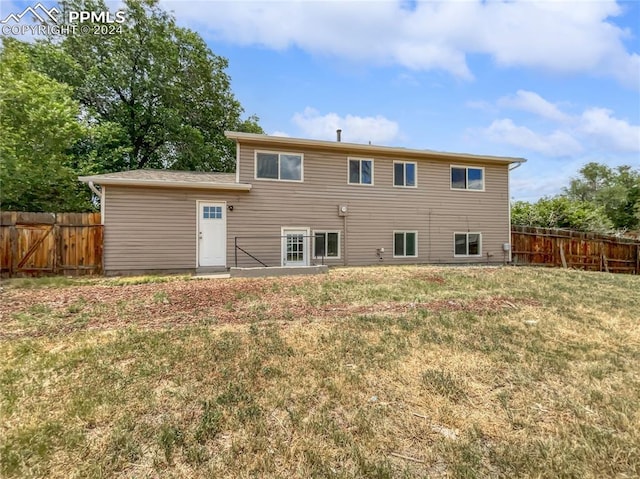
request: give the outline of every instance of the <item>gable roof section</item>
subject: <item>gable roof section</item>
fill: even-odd
[[[226,131],[224,135],[241,143],[252,143],[275,148],[310,148],[338,152],[355,155],[375,155],[392,156],[398,158],[427,159],[459,162],[470,161],[484,163],[502,164],[506,165],[516,163],[520,164],[527,161],[523,158],[492,156],[461,153],[443,152],[431,150],[423,150],[373,145],[350,143],[334,141],[315,140],[276,136],[230,131]]]
[[[177,188],[195,188],[208,189],[249,191],[253,185],[245,183],[237,183],[235,173],[215,173],[184,171],[144,169],[78,177],[80,181],[87,183],[92,182],[100,185],[143,186]]]

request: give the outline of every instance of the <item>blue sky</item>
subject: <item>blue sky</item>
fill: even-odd
[[[214,53],[227,57],[233,90],[248,114],[257,114],[267,134],[334,140],[336,127],[343,129],[343,140],[424,149],[526,157],[529,162],[512,173],[512,197],[532,201],[542,196],[557,194],[584,163],[596,160],[610,165],[629,164],[640,168],[640,2],[590,1],[451,1],[447,2],[389,1],[310,1],[162,2],[165,8],[174,12],[180,24],[201,33]]]
[[[512,198],[532,201],[559,192],[582,165],[593,160],[611,165],[629,164],[640,169],[640,1],[588,0],[560,1],[479,0],[431,1],[264,1],[161,1],[162,6],[175,14],[179,24],[200,33],[214,53],[228,58],[233,91],[248,114],[256,114],[267,134],[333,140],[336,128],[343,129],[343,141],[459,152],[526,157],[529,162],[512,173]],[[3,0],[3,13],[12,4]],[[56,2],[41,2],[49,7]]]

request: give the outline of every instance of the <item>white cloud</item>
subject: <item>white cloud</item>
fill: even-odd
[[[627,122],[613,117],[610,110],[602,108],[589,108],[581,114],[579,127],[580,131],[600,141],[606,146],[620,152],[635,152],[640,153],[640,125],[631,125]]]
[[[546,100],[536,93],[519,89],[516,94],[504,97],[498,100],[498,106],[514,108],[530,112],[547,119],[560,122],[566,122],[570,120],[570,116],[561,111],[557,106]]]
[[[400,2],[382,1],[334,1],[310,2],[301,0],[242,2],[173,2],[164,0],[164,6],[175,11],[180,21],[197,26],[199,31],[209,31],[215,38],[243,45],[259,45],[274,49],[284,49],[295,46],[309,52],[380,65],[394,64],[415,70],[444,70],[459,78],[470,79],[474,76],[467,62],[467,54],[488,54],[498,65],[527,67],[562,73],[591,73],[595,75],[609,75],[634,88],[640,84],[640,55],[626,50],[624,43],[629,33],[610,21],[624,12],[614,0],[573,2],[477,0],[444,2],[418,1],[413,9],[404,8]]]
[[[288,134],[288,133],[280,131],[275,131],[270,134],[271,136],[284,137],[289,137],[292,136]]]
[[[537,133],[526,127],[515,125],[511,119],[501,119],[495,121],[487,128],[483,131],[489,139],[495,142],[507,144],[520,147],[552,157],[558,157],[569,156],[581,152],[583,149],[580,143],[570,134],[564,131],[557,130],[547,135]]]
[[[634,125],[625,120],[616,118],[611,110],[597,107],[589,107],[580,114],[571,115],[562,111],[557,105],[550,102],[534,92],[520,90],[516,94],[503,97],[496,102],[499,107],[516,109],[528,112],[547,120],[552,120],[560,123],[560,128],[551,133],[537,133],[525,126],[518,126],[509,118],[496,120],[487,128],[480,131],[493,142],[512,145],[554,157],[570,155],[588,149],[617,154],[640,153],[640,125]],[[466,105],[472,109],[481,102],[471,102]]]
[[[329,113],[322,115],[315,109],[308,107],[301,113],[296,113],[291,120],[301,131],[303,136],[316,139],[331,140],[336,139],[336,129],[342,129],[342,141],[356,143],[366,143],[370,141],[375,144],[385,144],[397,138],[399,134],[399,124],[380,115],[373,117],[362,117],[348,114],[342,117],[335,113]]]

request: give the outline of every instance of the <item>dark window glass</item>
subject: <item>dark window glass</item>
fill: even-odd
[[[415,171],[416,165],[413,163],[406,163],[405,166],[405,186],[415,186],[416,184],[415,175]]]
[[[372,162],[369,160],[361,160],[361,184],[372,184]]]
[[[257,153],[257,170],[256,174],[257,178],[278,179],[278,154]]]
[[[350,160],[349,163],[349,182],[352,183],[360,183],[360,161],[358,160]]]
[[[483,170],[476,168],[467,168],[468,182],[468,189],[477,190],[481,190],[484,188],[483,181]]]
[[[480,235],[478,234],[469,234],[468,237],[468,254],[471,255],[479,255],[480,253]]]
[[[458,255],[466,255],[467,253],[467,235],[465,234],[455,234],[455,254]]]
[[[285,180],[293,180],[300,181],[302,178],[302,160],[301,156],[295,155],[289,155],[282,154],[280,157],[280,179]]]
[[[394,166],[394,185],[397,186],[405,186],[404,171],[404,164],[402,163],[395,163]]]
[[[395,233],[394,236],[394,255],[397,256],[404,256],[404,250],[405,252],[404,243],[404,234],[402,233]]]
[[[327,233],[327,256],[332,257],[338,257],[339,243],[338,239],[339,237],[338,233]]]
[[[315,256],[318,257],[326,256],[325,242],[326,240],[326,233],[315,233]]]
[[[466,168],[451,168],[451,187],[459,189],[466,189]]]
[[[416,256],[416,233],[410,232],[406,233],[405,234],[406,242],[405,255],[408,256]]]

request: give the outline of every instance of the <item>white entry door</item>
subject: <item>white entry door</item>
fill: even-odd
[[[309,231],[302,229],[290,229],[282,228],[282,266],[308,266],[308,259]]]
[[[211,203],[199,202],[198,211],[199,216],[198,225],[198,266],[204,267],[211,266],[226,266],[226,207],[225,203]]]

